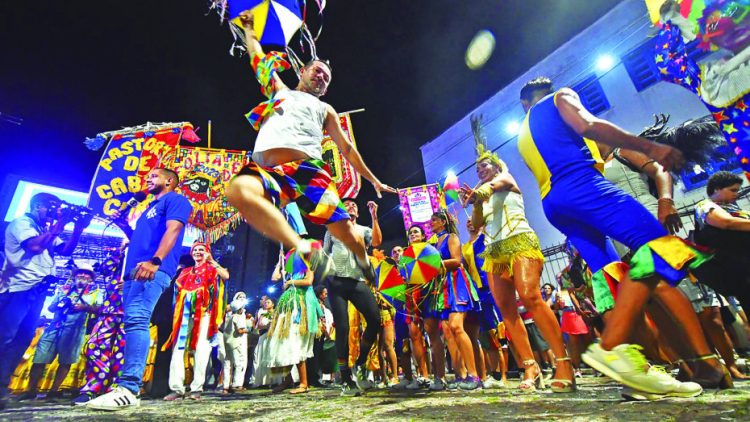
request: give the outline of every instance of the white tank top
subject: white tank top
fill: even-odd
[[[485,220],[485,243],[490,244],[519,234],[533,232],[526,219],[523,198],[519,193],[511,191],[502,191],[493,193],[483,206],[483,213]]]
[[[288,148],[303,152],[311,158],[322,160],[322,150],[321,143],[323,139],[323,127],[326,115],[327,105],[311,94],[295,90],[285,89],[277,92],[275,98],[284,100],[274,112],[268,117],[259,130],[253,153],[253,160],[257,162],[260,158],[258,153],[277,148]]]

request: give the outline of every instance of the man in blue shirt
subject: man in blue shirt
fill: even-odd
[[[156,303],[162,293],[168,286],[176,271],[185,227],[192,209],[188,200],[173,191],[179,184],[178,175],[169,169],[155,169],[148,175],[146,184],[149,193],[155,196],[154,200],[139,218],[132,236],[124,267],[124,282],[123,289],[126,344],[123,368],[119,383],[112,391],[89,402],[89,408],[101,410],[116,410],[140,405],[140,400],[137,396],[140,390],[150,343],[149,322]]]

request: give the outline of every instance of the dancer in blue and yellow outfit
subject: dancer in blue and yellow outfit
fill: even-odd
[[[644,305],[660,282],[676,284],[688,273],[711,257],[672,235],[639,203],[606,180],[601,173],[601,160],[595,142],[640,151],[654,159],[668,170],[682,164],[682,156],[677,150],[633,135],[606,121],[597,118],[584,109],[575,91],[565,88],[554,93],[551,80],[541,77],[528,82],[521,91],[521,102],[527,113],[519,136],[518,147],[524,160],[538,182],[545,215],[555,227],[569,237],[593,271],[595,279],[606,279],[619,271],[620,283],[615,307],[603,333],[601,343],[590,346],[583,358],[587,364],[633,389],[660,396],[694,396],[701,393],[701,386],[694,383],[681,383],[659,371],[649,368],[638,346],[626,343],[635,320],[642,315]],[[686,341],[701,355],[712,355],[701,332],[699,323],[688,301],[684,298],[666,303],[670,312],[682,324]],[[606,251],[607,235],[612,237],[635,251],[629,272]],[[706,360],[702,367],[706,374],[695,376],[707,385],[716,385],[724,376],[719,362]]]
[[[431,216],[431,228],[436,234],[437,242],[436,247],[440,252],[445,272],[444,278],[442,278],[443,305],[448,314],[447,322],[450,335],[456,346],[462,361],[466,369],[466,375],[462,374],[463,369],[457,366],[456,371],[461,379],[458,383],[458,389],[471,390],[481,387],[481,381],[478,376],[472,342],[476,343],[478,338],[471,339],[464,328],[468,312],[477,312],[481,309],[478,296],[474,285],[468,273],[463,267],[461,256],[461,247],[457,229],[453,217],[445,210],[440,210]]]

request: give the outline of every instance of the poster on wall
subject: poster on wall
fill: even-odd
[[[432,232],[430,222],[432,214],[436,212],[441,208],[445,208],[445,200],[440,188],[439,184],[435,183],[421,186],[398,189],[400,205],[406,232],[413,225],[419,225],[425,232],[427,239],[432,236]]]

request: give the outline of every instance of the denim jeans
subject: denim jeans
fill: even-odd
[[[0,295],[0,398],[7,396],[7,388],[13,373],[22,358],[24,353],[34,338],[45,298],[45,290],[37,287],[33,287],[29,290],[18,292],[7,292]]]
[[[169,286],[171,279],[169,275],[162,271],[156,271],[153,281],[140,281],[129,279],[125,280],[123,286],[124,316],[125,342],[124,363],[118,385],[126,388],[138,396],[142,383],[142,377],[145,369],[150,343],[150,337],[149,326],[152,313],[159,298],[163,292]]]

